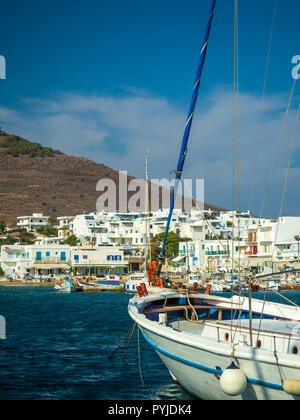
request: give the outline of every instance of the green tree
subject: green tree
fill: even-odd
[[[39,233],[47,237],[51,237],[52,236],[56,237],[58,236],[58,232],[57,228],[54,227],[49,224],[48,225],[42,228],[38,228],[37,231]]]
[[[6,232],[6,228],[7,228],[5,219],[2,216],[0,219],[0,233],[4,233]]]
[[[71,235],[71,236],[61,243],[62,245],[67,244],[65,245],[75,246],[80,242],[76,236],[75,235]]]
[[[166,246],[166,257],[170,259],[170,258],[174,258],[178,255],[179,247],[179,239],[177,234],[173,232],[169,232],[167,237]],[[153,258],[155,260],[157,259],[161,252],[162,247],[165,234],[164,233],[160,233],[152,238],[151,241],[151,246]]]

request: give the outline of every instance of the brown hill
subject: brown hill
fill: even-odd
[[[96,210],[96,201],[100,194],[96,190],[97,181],[105,178],[112,179],[118,187],[119,176],[118,172],[102,164],[99,164],[85,158],[69,156],[49,148],[45,148],[36,143],[32,143],[17,136],[12,136],[0,131],[0,216],[4,217],[8,223],[15,225],[17,221],[17,216],[24,216],[39,212],[52,217],[65,216],[70,216]],[[215,206],[205,205],[212,209],[219,209]],[[135,178],[129,176],[128,182]]]

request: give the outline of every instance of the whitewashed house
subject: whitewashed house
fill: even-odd
[[[19,228],[23,228],[27,230],[27,232],[36,232],[39,228],[43,228],[47,226],[49,218],[48,216],[45,216],[41,213],[33,213],[33,215],[31,216],[26,216],[18,217],[19,223],[18,221],[17,225]]]
[[[24,277],[28,272],[26,268],[32,265],[32,261],[27,260],[26,252],[23,246],[19,245],[2,245],[1,250],[0,263],[6,277],[13,278],[16,276]]]
[[[6,276],[23,278],[27,275],[30,275],[34,277],[41,276],[47,276],[63,274],[71,268],[71,250],[69,245],[36,245],[5,245],[1,247],[1,266]]]
[[[97,248],[88,248],[78,247],[80,248],[73,247],[71,251],[71,257],[73,270],[75,275],[83,276],[94,275],[99,276],[107,274],[115,274],[120,275],[128,273],[128,267],[129,263],[125,259],[123,250],[112,246],[102,246]]]

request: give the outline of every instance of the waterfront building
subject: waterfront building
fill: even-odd
[[[26,258],[26,253],[24,247],[20,245],[3,245],[1,248],[1,255],[0,257],[1,267],[4,272],[5,276],[13,278],[17,275],[24,277],[29,272],[25,269],[33,263]]]
[[[280,244],[292,245],[292,242],[296,242],[295,237],[300,234],[300,217],[282,217],[278,220],[262,219],[255,219],[248,227],[247,231],[245,255],[250,259],[254,260],[258,258],[271,261],[276,257],[276,253],[284,249]],[[276,246],[278,249],[276,252]]]
[[[1,247],[1,266],[6,276],[14,278],[18,277],[21,279],[28,275],[36,277],[37,276],[54,276],[59,275],[70,269],[71,258],[70,257],[70,248],[68,245],[64,246],[60,245],[38,245],[5,245]]]
[[[71,251],[71,264],[75,275],[82,276],[87,276],[91,275],[100,276],[108,274],[115,274],[120,275],[127,274],[129,263],[124,259],[124,250],[111,246],[103,246],[96,248],[88,248],[78,247],[80,248],[73,247]]]
[[[17,223],[17,227],[26,229],[26,231],[31,232],[36,232],[38,229],[46,227],[48,223],[49,217],[45,216],[41,213],[33,213],[33,215],[31,216],[23,216],[16,218],[20,221]]]

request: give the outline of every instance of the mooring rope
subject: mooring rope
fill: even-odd
[[[139,371],[142,384],[142,386],[145,386],[143,377],[142,372],[141,356],[140,347],[140,334],[139,327],[137,328],[138,342],[138,355],[139,367]]]
[[[127,334],[125,336],[117,347],[108,358],[108,359],[112,358],[117,351],[121,346],[131,332],[135,325],[135,322],[131,327]]]
[[[136,327],[137,323],[135,322],[132,329],[131,334],[129,339],[125,350],[123,356],[123,360],[125,359],[127,352],[128,349],[132,338],[134,332]]]

